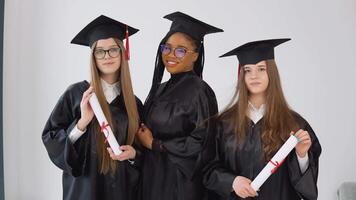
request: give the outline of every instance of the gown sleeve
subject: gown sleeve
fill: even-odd
[[[177,165],[183,173],[191,178],[201,165],[202,161],[202,156],[201,152],[205,142],[206,142],[207,130],[210,125],[208,121],[207,122],[208,118],[218,113],[218,108],[216,98],[214,92],[209,88],[205,89],[207,90],[199,91],[197,98],[196,96],[191,105],[196,111],[196,116],[192,120],[195,128],[188,136],[184,137],[180,137],[168,140],[163,142],[154,140],[153,145],[153,151],[157,151],[157,145],[158,147],[158,151],[163,151],[167,154],[170,161]]]
[[[136,152],[136,156],[133,161],[134,161],[132,165],[133,166],[137,168],[141,167],[143,162],[144,154],[143,155],[144,149],[143,147],[137,139],[136,137],[133,144],[134,145],[132,145]],[[136,97],[137,108],[140,120],[139,122],[139,126],[143,121],[143,114],[144,110],[143,109],[143,105],[141,101],[141,100]]]
[[[232,171],[224,167],[224,137],[223,139],[224,131],[221,124],[215,120],[214,120],[210,123],[214,124],[209,128],[209,140],[207,146],[204,150],[205,154],[211,155],[211,158],[207,164],[203,168],[203,183],[206,188],[214,192],[224,199],[228,199],[233,191],[232,186],[233,182],[236,176]]]
[[[74,92],[75,88],[71,85],[60,98],[45,125],[44,129],[42,133],[42,140],[50,158],[55,165],[64,171],[74,176],[80,176],[82,170],[85,157],[85,146],[87,146],[87,135],[85,132],[73,145],[68,136],[71,131],[77,123],[79,119],[80,115],[80,106],[81,94],[78,90]]]
[[[288,169],[291,182],[295,190],[301,198],[308,200],[312,200],[317,199],[318,194],[317,183],[319,163],[319,157],[321,153],[321,146],[313,130],[309,124],[305,120],[298,116],[299,120],[298,120],[301,125],[302,129],[307,131],[311,138],[312,144],[308,152],[309,161],[309,165],[307,169],[304,173],[301,172],[295,151],[291,153],[288,157]]]

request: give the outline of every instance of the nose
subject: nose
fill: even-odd
[[[107,51],[105,51],[104,59],[110,59],[112,57],[109,56],[109,52]]]
[[[250,75],[250,77],[254,79],[255,78],[257,78],[257,71],[255,70],[251,70]]]

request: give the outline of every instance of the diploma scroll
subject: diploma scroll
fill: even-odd
[[[298,142],[298,138],[293,135],[291,135],[288,139],[277,152],[268,163],[251,183],[251,187],[256,191],[260,188],[265,181],[269,178],[269,176],[273,174],[283,162],[284,160],[297,144]]]
[[[105,142],[108,142],[115,155],[118,155],[122,153],[122,152],[120,149],[120,147],[106,118],[99,103],[98,99],[95,93],[92,93],[94,94],[90,97],[89,102],[98,121],[100,125],[101,129],[101,131],[104,135],[106,139]]]

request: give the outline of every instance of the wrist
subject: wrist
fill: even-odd
[[[78,120],[80,121],[77,122],[77,127],[80,131],[84,131],[85,130],[88,123],[84,120],[82,118]]]
[[[232,190],[234,191],[235,188],[233,187],[236,185],[239,178],[239,176],[236,176],[233,181],[232,184]]]
[[[136,156],[136,151],[137,150],[133,149],[133,155],[128,159],[133,160],[134,160]]]
[[[154,139],[151,139],[148,144],[148,148],[151,150],[152,150],[153,140]]]
[[[296,151],[297,154],[300,158],[304,158],[306,156],[307,152]]]

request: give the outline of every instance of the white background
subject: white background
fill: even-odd
[[[209,1],[205,0],[154,1],[118,0],[107,1],[69,0],[56,1],[45,0],[5,1],[4,68],[4,148],[5,194],[6,199],[56,200],[62,198],[61,171],[52,164],[41,140],[42,129],[58,98],[70,84],[89,78],[89,48],[70,44],[70,40],[88,23],[99,15],[104,14],[142,30],[131,38],[131,71],[135,93],[144,101],[151,83],[156,50],[159,42],[169,29],[170,22],[161,17],[175,11],[181,11],[225,30],[223,33],[209,35],[205,37],[206,60],[204,78],[215,91],[219,102],[220,111],[227,104],[233,93],[236,82],[237,60],[233,57],[219,59],[218,56],[244,43],[255,40],[285,37],[292,37],[291,41],[276,48],[276,59],[282,79],[283,88],[290,105],[310,122],[320,140],[323,150],[320,160],[319,187],[319,199],[326,200],[335,199],[337,189],[343,181],[356,181],[355,136],[356,92],[354,80],[356,72],[356,2],[352,0],[315,0],[311,1],[273,0],[260,1],[252,0]]]

